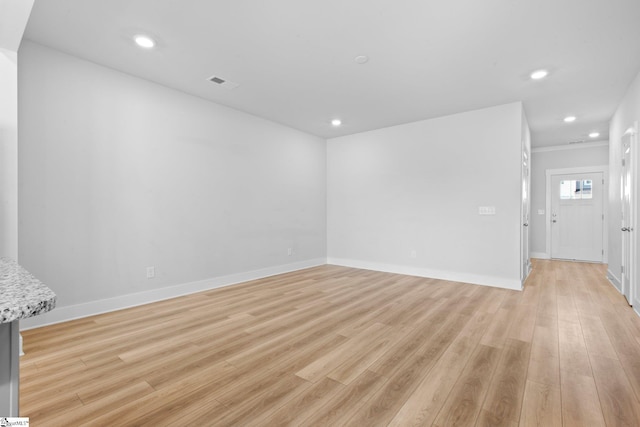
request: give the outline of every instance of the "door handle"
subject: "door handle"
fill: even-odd
[[[621,230],[622,231],[624,232],[631,231],[630,229],[626,227],[622,227]]]
[[[523,226],[528,227],[529,224],[528,223],[524,223]]]
[[[555,223],[558,221],[555,219],[553,219],[552,222]]]

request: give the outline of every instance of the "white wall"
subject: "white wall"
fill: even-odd
[[[14,52],[18,51],[23,35],[26,26],[33,6],[34,0],[0,0],[0,48]]]
[[[33,5],[33,0],[0,0],[0,256],[17,259],[18,253],[18,240],[17,236],[18,220],[18,163],[17,156],[18,152],[17,81],[17,53],[28,18]]]
[[[326,262],[326,141],[302,132],[154,84],[26,41],[19,52],[19,129],[20,133],[19,162],[19,262],[57,293],[60,308],[34,319],[46,322],[145,301],[155,296],[165,297],[216,285]],[[146,266],[156,266],[156,279],[146,279]],[[181,284],[194,284],[159,293],[153,291]]]
[[[609,165],[609,149],[607,141],[598,141],[593,143],[578,144],[534,149],[532,155],[531,197],[530,248],[532,256],[539,258],[549,258],[546,242],[547,225],[546,218],[546,170],[553,169],[575,168],[579,167]],[[544,214],[538,214],[538,210],[545,210]],[[608,201],[606,193],[603,200]],[[605,192],[609,184],[605,184]]]
[[[519,102],[496,107],[407,124],[328,140],[327,148],[328,162],[328,198],[327,202],[328,240],[328,259],[331,263],[520,289],[520,244],[522,107]],[[496,216],[478,216],[478,206],[496,206]]]
[[[9,50],[0,48],[0,177],[0,256],[17,259],[18,242],[17,237],[18,213],[17,162],[18,139],[17,134],[17,53]]]
[[[608,276],[619,288],[621,277],[620,271],[621,263],[621,215],[620,184],[622,152],[621,147],[621,139],[626,130],[633,126],[636,122],[640,122],[640,74],[638,74],[619,105],[610,123],[609,170],[610,174],[609,187],[609,258]],[[635,167],[638,171],[638,147],[636,147]],[[636,172],[636,189],[640,185],[639,176]],[[638,234],[633,232],[632,237],[637,242]],[[634,211],[638,212],[638,204]]]

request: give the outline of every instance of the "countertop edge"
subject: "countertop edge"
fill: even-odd
[[[7,323],[40,315],[50,311],[56,307],[57,297],[55,293],[15,261],[7,258],[0,258],[0,323]]]

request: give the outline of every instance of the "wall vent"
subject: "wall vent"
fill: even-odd
[[[209,76],[208,80],[218,86],[223,87],[227,89],[233,89],[239,86],[239,84],[230,81],[215,75],[214,75],[210,77]]]

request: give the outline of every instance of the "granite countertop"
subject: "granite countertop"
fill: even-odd
[[[56,304],[56,297],[55,293],[14,261],[7,258],[0,258],[0,323],[7,323],[19,319],[27,318],[39,315],[52,310]]]

